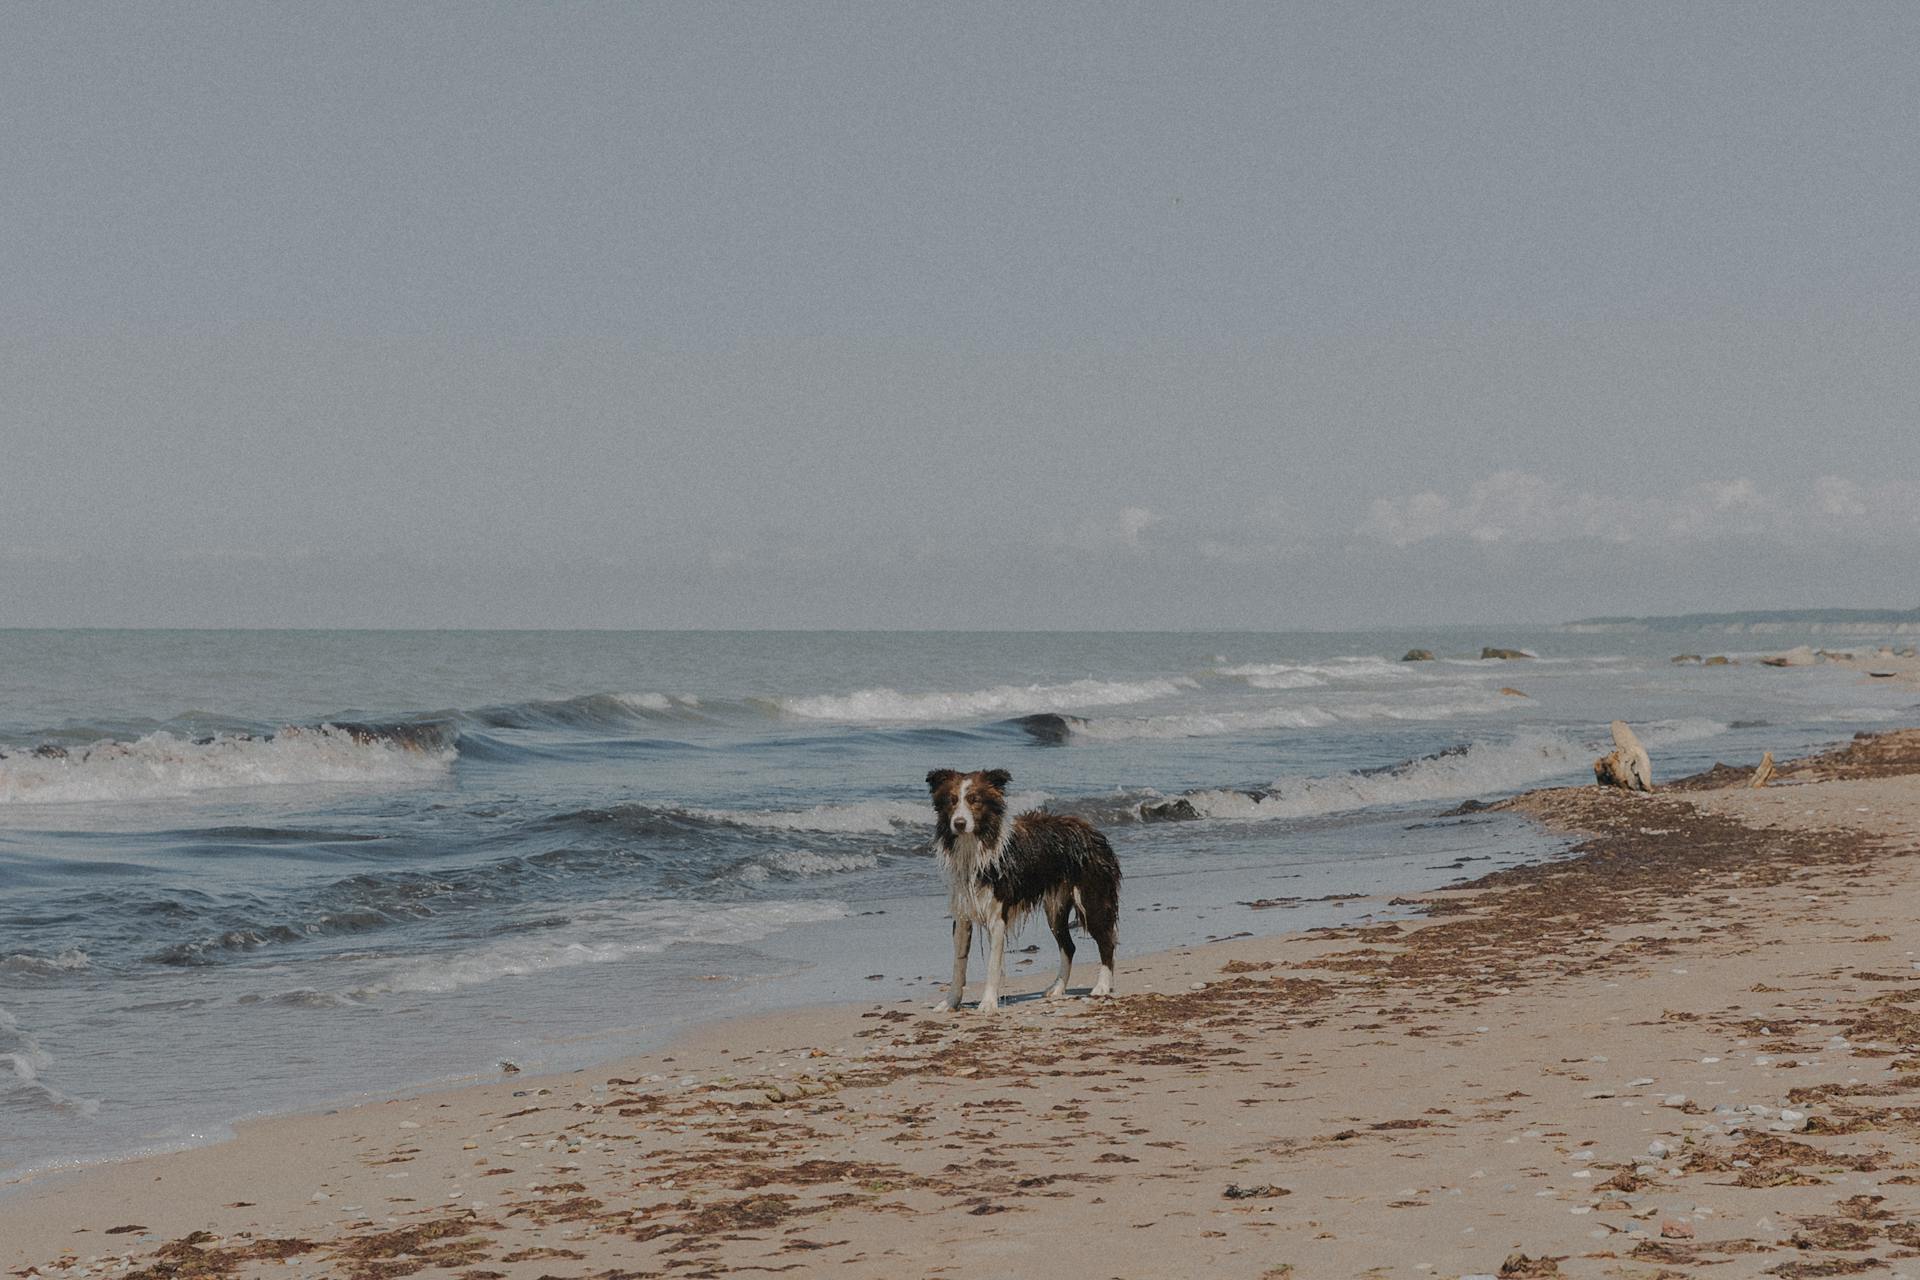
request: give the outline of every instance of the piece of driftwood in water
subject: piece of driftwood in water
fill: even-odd
[[[1775,773],[1774,761],[1770,751],[1763,753],[1762,760],[1747,784],[1751,788],[1760,788],[1766,786]]]
[[[1593,762],[1597,784],[1635,791],[1650,792],[1654,789],[1650,758],[1641,742],[1625,722],[1615,721],[1611,726],[1615,750]]]

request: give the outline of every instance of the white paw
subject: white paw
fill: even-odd
[[[1113,990],[1111,984],[1105,983],[1095,984],[1090,993],[1091,998],[1105,998],[1113,995]]]
[[[996,1012],[999,1007],[999,1001],[996,993],[988,992],[983,994],[976,1009],[982,1014]]]
[[[932,1007],[936,1011],[942,1010],[950,1012],[956,1011],[960,1008],[961,1002],[959,994],[957,993],[949,995]]]
[[[1063,996],[1067,990],[1067,986],[1064,980],[1056,980],[1043,994],[1043,999],[1052,1000]]]

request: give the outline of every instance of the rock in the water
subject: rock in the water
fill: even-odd
[[[1522,691],[1512,687],[1502,687],[1497,691],[1502,695],[1524,698],[1531,696]]]
[[[1778,655],[1760,659],[1762,665],[1777,667],[1792,667],[1813,665],[1817,661],[1815,652],[1808,646],[1802,645]]]
[[[1773,758],[1770,752],[1764,752],[1762,760],[1750,779],[1748,784],[1749,788],[1760,788],[1766,786],[1775,773],[1775,767]]]
[[[1197,820],[1201,816],[1193,804],[1185,798],[1177,798],[1172,800],[1156,803],[1143,803],[1140,808],[1140,817],[1143,822],[1179,821]]]
[[[1481,812],[1493,808],[1493,804],[1475,799],[1467,799],[1457,806],[1442,813],[1437,816],[1444,817],[1459,816]]]
[[[1690,663],[1697,664],[1702,662],[1702,655],[1689,653],[1674,656],[1670,661],[1675,664],[1686,664]]]
[[[1703,659],[1702,666],[1714,666],[1737,665],[1725,655],[1715,655]]]
[[[1503,660],[1531,659],[1536,656],[1520,649],[1490,647],[1483,647],[1480,657],[1483,661],[1496,659]]]
[[[1401,660],[1402,662],[1435,661],[1435,656],[1432,651],[1420,648],[1408,650]]]
[[[1654,789],[1650,759],[1644,747],[1624,721],[1614,721],[1611,728],[1616,750],[1593,762],[1597,784],[1635,791],[1650,792]]]

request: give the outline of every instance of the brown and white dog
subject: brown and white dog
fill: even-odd
[[[1075,948],[1069,930],[1069,914],[1077,909],[1081,923],[1099,946],[1101,964],[1091,996],[1112,995],[1120,868],[1107,839],[1085,820],[1033,811],[1009,818],[1004,794],[1012,775],[1001,769],[964,773],[938,768],[926,776],[938,820],[935,846],[948,882],[953,920],[954,968],[945,1007],[960,1008],[974,925],[985,927],[989,948],[988,973],[978,1008],[982,1013],[997,1010],[1004,973],[1005,938],[1032,910],[1043,909],[1060,950],[1059,974],[1044,996],[1051,999],[1066,992]]]

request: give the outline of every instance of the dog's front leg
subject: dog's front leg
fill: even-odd
[[[949,1010],[956,1010],[961,1006],[966,979],[973,928],[971,921],[956,919],[953,925],[953,969],[951,982],[945,1001],[945,1007]]]
[[[997,912],[987,926],[989,951],[986,984],[978,1005],[978,1010],[984,1014],[998,1009],[998,992],[1004,976],[1004,961],[1007,924],[1004,912]]]

